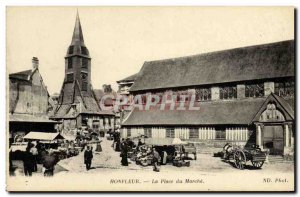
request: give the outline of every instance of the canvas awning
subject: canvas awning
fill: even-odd
[[[187,143],[178,138],[146,138],[145,140],[145,144],[148,145],[161,146],[168,145],[166,146],[173,145],[180,145],[187,144]]]
[[[51,141],[53,140],[60,139],[64,139],[64,138],[60,133],[56,133],[42,132],[29,132],[28,134],[24,136],[24,139],[39,140]]]

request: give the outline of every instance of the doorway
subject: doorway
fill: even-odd
[[[281,125],[266,125],[264,126],[263,137],[263,148],[265,149],[269,149],[270,151],[270,155],[283,155],[284,147],[284,141],[283,126]]]

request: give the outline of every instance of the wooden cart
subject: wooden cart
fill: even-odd
[[[232,145],[228,143],[223,148],[223,159],[227,161],[233,161],[234,164],[236,168],[243,170],[245,167],[247,162],[251,160],[252,165],[257,168],[261,168],[266,160],[267,152],[261,150],[259,147],[255,146],[247,148],[241,148],[236,146],[232,146]]]

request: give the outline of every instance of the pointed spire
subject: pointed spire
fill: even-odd
[[[80,21],[78,10],[77,8],[77,12],[75,25],[74,29],[73,34],[71,45],[79,45],[84,46],[84,42],[82,30],[81,26]]]

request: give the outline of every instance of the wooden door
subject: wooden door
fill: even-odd
[[[271,125],[269,126],[264,126],[263,137],[263,145],[264,149],[269,149],[271,155],[283,155],[284,143],[283,126],[281,125]]]

